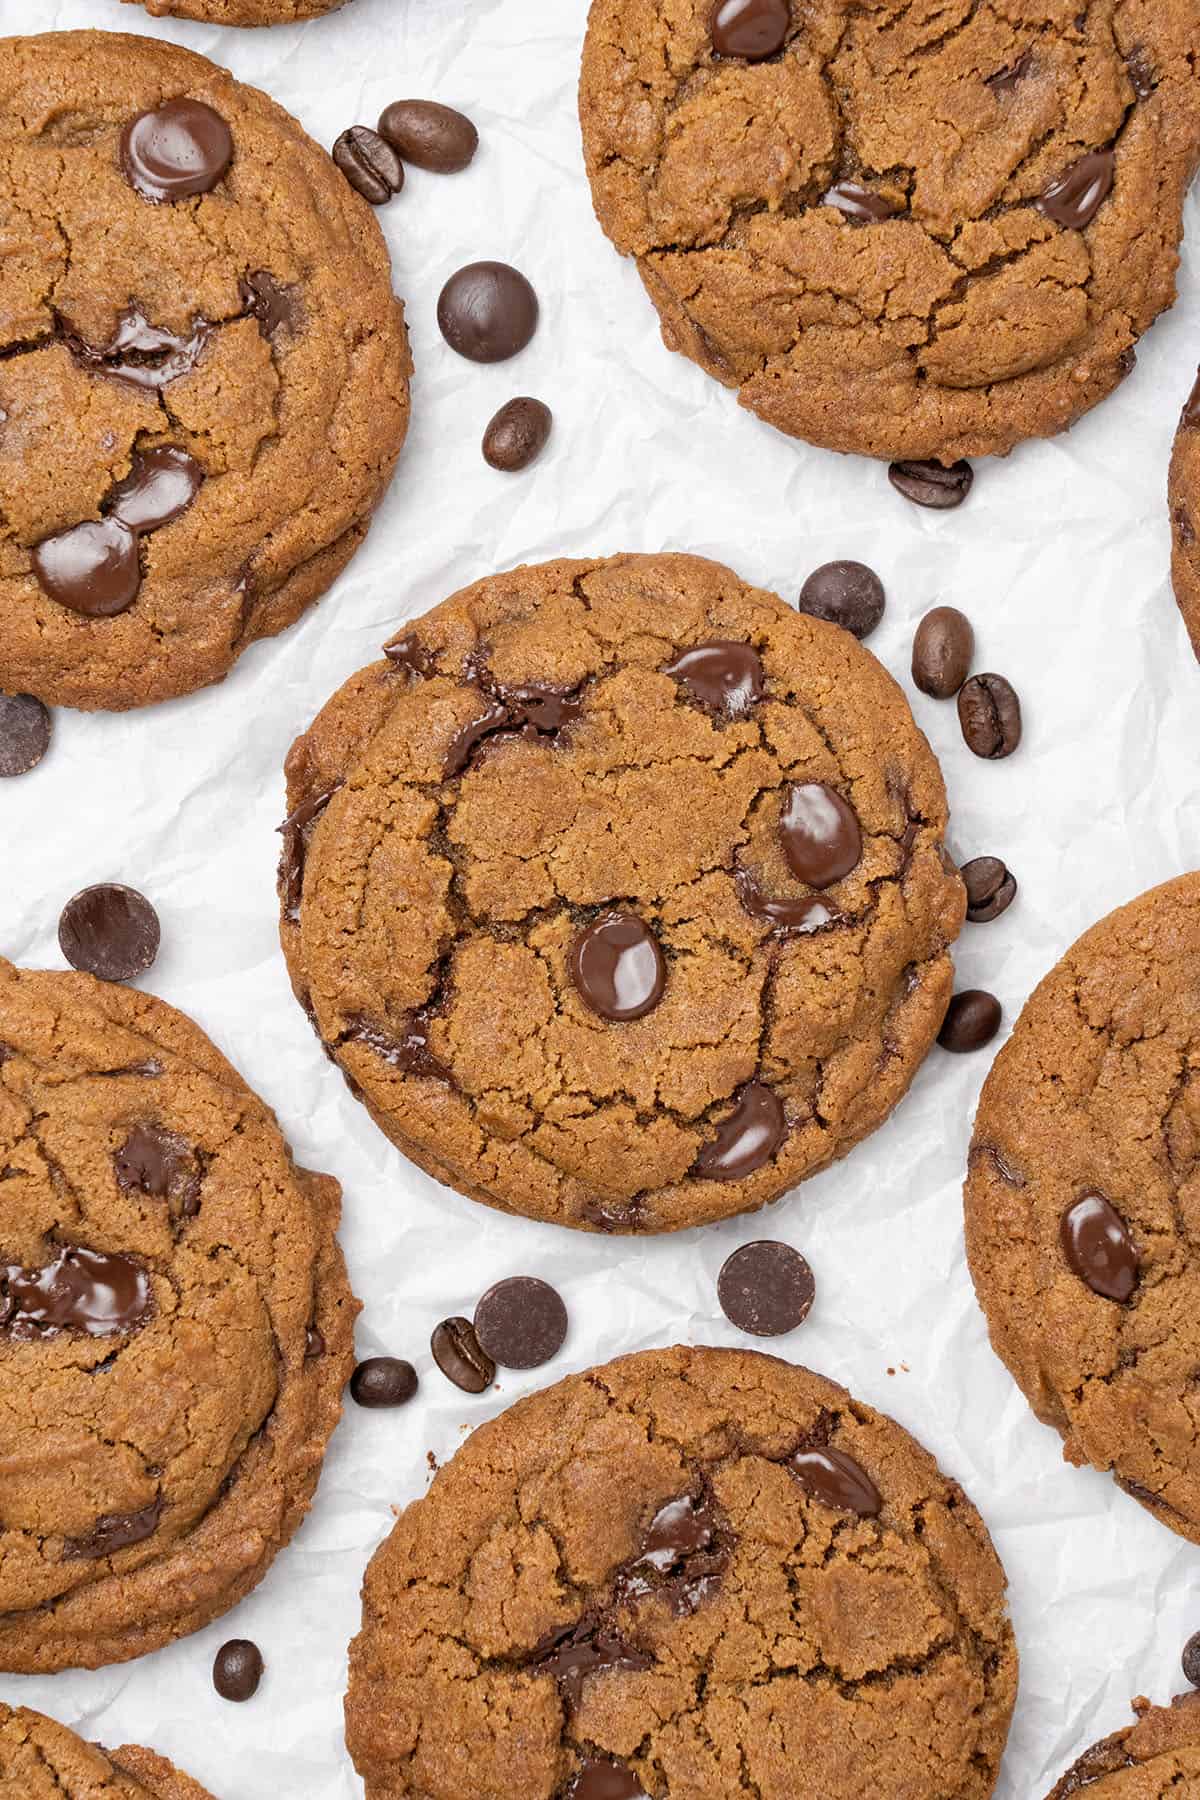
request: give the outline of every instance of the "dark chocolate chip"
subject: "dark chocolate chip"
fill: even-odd
[[[632,1771],[616,1761],[606,1758],[589,1756],[581,1765],[567,1792],[567,1800],[646,1800],[645,1791]]]
[[[509,401],[497,411],[486,428],[482,443],[482,451],[485,461],[493,468],[502,472],[519,472],[532,464],[544,448],[550,435],[553,419],[551,411],[542,401],[522,395]]]
[[[434,1359],[441,1372],[455,1385],[464,1391],[475,1394],[484,1392],[495,1379],[496,1365],[480,1346],[470,1321],[460,1316],[453,1316],[436,1325],[431,1338],[431,1348]]]
[[[1200,374],[1199,374],[1181,414],[1181,425],[1189,429],[1194,429],[1200,427]]]
[[[448,780],[459,774],[466,768],[477,746],[486,738],[511,725],[508,709],[502,702],[489,698],[480,690],[476,708],[472,716],[457,731],[448,745],[443,762],[443,776]]]
[[[136,600],[141,580],[137,535],[118,518],[110,517],[81,523],[42,541],[32,551],[33,572],[44,592],[54,601],[84,616],[106,618],[125,612]]]
[[[828,888],[851,872],[861,862],[863,834],[854,810],[838,792],[823,783],[800,783],[787,786],[780,813],[779,834],[786,859],[795,877],[818,889]]]
[[[418,1391],[418,1377],[412,1364],[405,1360],[386,1356],[378,1356],[361,1361],[354,1370],[349,1384],[352,1399],[360,1406],[369,1409],[394,1408],[408,1403]]]
[[[576,937],[571,947],[568,962],[571,978],[584,1003],[594,1012],[608,1021],[625,1022],[643,1017],[660,1003],[666,984],[666,965],[656,936],[637,915],[616,911],[602,915]]]
[[[965,615],[953,606],[937,606],[921,619],[914,636],[911,667],[914,684],[924,693],[934,698],[947,699],[957,694],[967,679],[975,645],[973,626]]]
[[[427,679],[437,672],[437,655],[422,645],[414,633],[409,632],[383,645],[383,654],[392,663]]]
[[[743,1246],[727,1259],[718,1276],[718,1298],[724,1314],[738,1328],[755,1336],[772,1337],[792,1331],[807,1318],[815,1296],[815,1280],[806,1259],[784,1242],[763,1239]]]
[[[0,1263],[0,1331],[22,1339],[51,1336],[61,1332],[78,1332],[96,1338],[137,1329],[151,1313],[153,1295],[146,1269],[128,1256],[79,1247],[63,1248],[55,1260],[36,1270]]]
[[[700,1178],[728,1181],[743,1179],[770,1161],[787,1137],[787,1123],[784,1108],[777,1095],[763,1083],[752,1080],[739,1091],[732,1112],[720,1123],[712,1140],[702,1147],[693,1165],[692,1173]]]
[[[985,79],[985,84],[996,96],[1004,96],[1013,92],[1030,69],[1032,62],[1032,51],[1026,50],[1018,59]]]
[[[748,643],[726,640],[714,640],[682,652],[665,665],[662,672],[678,681],[696,703],[713,713],[732,718],[741,718],[748,715],[765,691],[764,669],[758,652]]]
[[[497,690],[502,701],[526,723],[543,733],[555,733],[579,717],[582,711],[582,701],[569,690],[542,684],[529,684],[524,686],[504,687]]]
[[[524,275],[504,262],[482,261],[465,266],[452,275],[443,288],[437,306],[437,320],[445,340],[457,353],[474,362],[493,363],[509,359],[527,346],[537,328],[539,309],[536,293]]]
[[[160,943],[160,927],[157,913],[143,895],[124,885],[108,883],[85,888],[68,901],[60,917],[58,935],[61,952],[72,967],[107,981],[127,981],[146,971],[154,962]]]
[[[303,890],[303,880],[308,844],[318,819],[343,784],[340,779],[328,788],[313,795],[299,804],[277,830],[282,838],[279,874],[279,884],[285,915],[291,921],[298,919]]]
[[[834,184],[823,196],[823,204],[832,206],[856,223],[874,223],[893,217],[904,210],[902,204],[858,182],[847,179]]]
[[[233,158],[233,138],[226,120],[206,103],[185,97],[171,100],[158,109],[140,114],[127,125],[121,139],[121,164],[126,180],[143,198],[155,202],[168,202],[211,191],[225,174]]]
[[[1007,910],[1016,896],[1017,890],[1016,880],[1001,859],[993,856],[980,856],[962,866],[961,874],[967,889],[968,903],[966,917],[971,923],[991,922]]]
[[[1137,45],[1128,55],[1126,60],[1131,84],[1138,99],[1148,99],[1157,86],[1157,72],[1145,45]]]
[[[1200,1631],[1191,1636],[1185,1645],[1181,1660],[1184,1677],[1193,1687],[1200,1687]]]
[[[196,368],[216,328],[202,318],[197,320],[190,335],[184,339],[152,325],[137,307],[125,311],[107,346],[93,346],[71,331],[65,339],[73,359],[88,371],[103,374],[141,389],[158,392]]]
[[[270,272],[261,270],[249,274],[240,281],[239,288],[242,303],[257,321],[262,337],[270,339],[283,332],[297,333],[303,321],[303,306],[298,287],[280,283]]]
[[[761,60],[778,53],[784,46],[791,21],[789,0],[716,0],[712,13],[710,30],[713,49],[718,56],[740,58],[751,61]]]
[[[165,445],[135,452],[129,473],[112,491],[109,499],[110,515],[139,535],[149,534],[178,518],[191,504],[204,480],[204,470],[194,458],[179,448]]]
[[[335,142],[332,153],[334,162],[351,186],[365,199],[375,206],[383,205],[402,189],[404,182],[404,168],[396,149],[377,132],[368,127],[356,125],[343,132]]]
[[[804,1489],[816,1500],[832,1509],[856,1514],[862,1517],[876,1517],[882,1506],[881,1495],[866,1471],[850,1456],[832,1447],[813,1447],[799,1450],[788,1459],[788,1467]]]
[[[137,1124],[133,1126],[121,1148],[114,1154],[114,1167],[117,1183],[126,1192],[138,1191],[153,1198],[165,1198],[169,1193],[172,1182],[179,1171],[181,1161],[179,1140],[154,1125]]]
[[[227,1701],[240,1703],[250,1700],[258,1689],[264,1670],[263,1657],[257,1645],[249,1640],[236,1639],[226,1642],[218,1651],[214,1659],[212,1674],[213,1685],[218,1694]]]
[[[16,777],[30,771],[40,763],[48,749],[52,733],[52,715],[39,699],[27,694],[10,695],[0,694],[0,778]]]
[[[354,1021],[345,1034],[347,1040],[359,1041],[367,1045],[391,1067],[403,1073],[450,1081],[450,1073],[432,1054],[429,1043],[432,1015],[424,1010],[410,1015],[406,1025],[397,1036],[362,1020]]]
[[[999,1001],[988,991],[977,989],[969,989],[953,994],[936,1041],[946,1050],[957,1053],[969,1053],[986,1046],[995,1036],[1000,1027],[1002,1011]]]
[[[114,1554],[123,1549],[144,1541],[156,1531],[163,1508],[163,1501],[159,1499],[146,1508],[134,1513],[101,1515],[85,1537],[65,1540],[63,1553],[65,1558],[77,1560],[93,1560]]]
[[[1126,1223],[1106,1198],[1094,1192],[1082,1197],[1063,1212],[1060,1221],[1060,1242],[1065,1259],[1075,1275],[1097,1295],[1119,1303],[1128,1301],[1138,1281],[1139,1258]]]
[[[643,1670],[651,1666],[653,1659],[630,1648],[614,1633],[592,1623],[585,1618],[582,1624],[554,1643],[543,1659],[534,1665],[535,1673],[551,1675],[556,1681],[569,1713],[577,1711],[581,1702],[586,1678],[595,1672],[616,1669]]]
[[[564,1303],[556,1290],[540,1279],[521,1276],[506,1279],[492,1286],[479,1301],[474,1312],[474,1328],[477,1341],[486,1355],[503,1368],[527,1370],[542,1366],[557,1354],[566,1338],[568,1318]]]
[[[1091,223],[1113,187],[1115,176],[1115,154],[1110,150],[1088,153],[1048,184],[1036,203],[1046,216],[1064,228],[1081,230]]]
[[[809,575],[802,587],[797,604],[800,612],[840,626],[862,641],[880,624],[885,608],[885,592],[879,577],[867,566],[854,560],[835,560],[820,566]]]
[[[1022,718],[1019,698],[1006,678],[992,671],[970,677],[959,690],[957,702],[960,725],[965,742],[975,755],[997,761],[1010,755],[1019,747],[1022,733]]]
[[[471,163],[478,146],[478,133],[472,122],[462,113],[438,102],[410,99],[393,102],[385,108],[378,121],[378,131],[399,153],[405,162],[429,171],[446,174],[461,171]]]
[[[969,462],[962,459],[947,467],[936,461],[902,460],[889,464],[888,478],[895,489],[911,502],[926,508],[945,510],[959,506],[967,497],[973,484],[974,472]]]
[[[771,924],[779,932],[811,933],[836,922],[837,916],[824,902],[811,895],[799,899],[771,898],[749,872],[739,869],[733,877],[740,904],[751,917]]]
[[[315,1360],[325,1354],[327,1346],[323,1335],[316,1326],[310,1326],[306,1328],[305,1350],[305,1360]]]

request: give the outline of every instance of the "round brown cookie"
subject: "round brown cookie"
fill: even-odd
[[[376,218],[324,154],[276,104],[205,59],[164,41],[82,31],[0,40],[0,139],[7,184],[0,215],[8,247],[0,273],[0,689],[85,708],[126,708],[185,693],[223,677],[249,642],[281,631],[326,590],[362,540],[406,434],[410,363],[401,305],[392,295],[388,257]]]
[[[1066,1460],[1110,1470],[1119,1484],[1179,1534],[1200,1543],[1200,1456],[1194,1403],[1200,1273],[1192,1226],[1200,1194],[1200,996],[1194,976],[1200,954],[1200,874],[1190,874],[1152,890],[1092,926],[1038,986],[987,1078],[975,1124],[965,1196],[967,1250],[976,1291],[987,1316],[992,1342],[1040,1418],[1063,1434]]]
[[[230,26],[264,26],[299,22],[338,10],[347,0],[127,0],[127,3],[141,3],[152,16],[173,16]]]
[[[1200,658],[1200,382],[1199,378],[1182,412],[1173,448],[1169,478],[1169,505],[1173,538],[1172,577],[1175,596],[1196,655]]]
[[[1029,0],[1015,11],[990,0],[931,10],[910,0],[593,0],[583,62],[580,116],[597,217],[620,252],[633,255],[662,320],[664,339],[739,393],[742,403],[779,429],[838,450],[949,462],[1061,430],[1115,387],[1132,365],[1136,339],[1172,300],[1183,199],[1200,151],[1198,36],[1192,0]]]
[[[307,1511],[352,1365],[353,1300],[335,1235],[340,1195],[333,1179],[296,1169],[273,1116],[191,1021],[149,995],[79,975],[20,971],[0,959],[0,1669],[30,1673],[124,1661],[194,1631],[227,1610],[257,1583]]]
[[[0,1800],[213,1800],[206,1790],[154,1752],[131,1746],[110,1752],[84,1740],[60,1724],[40,1714],[0,1703]]]
[[[1188,1694],[1175,1698],[1169,1707],[1153,1707],[1144,1699],[1133,1702],[1137,1722],[1100,1741],[1084,1753],[1056,1784],[1046,1800],[1065,1800],[1085,1789],[1089,1800],[1196,1800],[1200,1793],[1200,1695]]]
[[[666,555],[543,564],[478,582],[403,629],[381,660],[349,680],[290,751],[281,885],[283,942],[295,988],[327,1047],[385,1132],[415,1161],[459,1191],[504,1209],[581,1228],[644,1232],[676,1229],[759,1207],[836,1158],[888,1117],[934,1038],[947,1006],[965,893],[941,846],[948,815],[940,771],[895,682],[854,638],[699,558]]]
[[[755,1352],[681,1348],[637,1354],[556,1384],[480,1427],[400,1519],[366,1571],[362,1631],[351,1647],[346,1741],[372,1800],[508,1799],[651,1800],[790,1800],[801,1791],[832,1800],[987,1797],[993,1790],[1015,1696],[1018,1658],[1004,1603],[1004,1574],[976,1508],[906,1431],[818,1375]]]

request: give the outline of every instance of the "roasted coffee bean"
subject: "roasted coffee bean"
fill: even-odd
[[[934,698],[946,699],[956,695],[967,679],[974,650],[974,632],[969,620],[956,608],[939,605],[922,618],[914,637],[912,657],[912,678],[918,689]]]
[[[955,994],[952,998],[937,1040],[942,1047],[955,1053],[966,1053],[982,1048],[994,1038],[1000,1026],[1002,1015],[1000,1003],[990,992],[978,989],[968,989]]]
[[[839,560],[824,564],[812,572],[803,584],[797,604],[800,612],[839,625],[861,640],[866,638],[878,625],[883,615],[885,604],[884,588],[878,576],[867,565],[851,560]]]
[[[968,747],[979,757],[994,760],[1005,758],[1016,750],[1021,740],[1022,728],[1021,708],[1017,694],[1005,677],[994,673],[983,673],[970,677],[959,691],[957,703],[961,730]]]
[[[961,868],[961,874],[967,889],[968,901],[966,918],[972,922],[989,922],[999,917],[1011,904],[1017,894],[1017,882],[1000,858],[985,855],[971,860]]]
[[[396,151],[379,133],[364,126],[355,126],[342,133],[335,143],[332,154],[335,163],[352,187],[373,205],[380,206],[402,190],[404,182],[404,167]]]
[[[471,121],[461,113],[440,103],[412,99],[392,102],[378,120],[378,131],[396,150],[406,163],[436,173],[460,172],[473,160],[478,144],[478,133]]]
[[[888,474],[891,484],[908,500],[923,507],[941,510],[957,507],[967,498],[974,480],[973,468],[965,459],[946,467],[935,461],[894,461],[889,467]]]
[[[544,403],[531,397],[523,396],[512,399],[499,409],[487,426],[482,443],[483,457],[491,467],[502,472],[518,472],[532,464],[541,453],[549,437],[552,425],[552,413]]]
[[[418,1378],[412,1364],[405,1360],[386,1356],[368,1358],[357,1365],[350,1379],[350,1394],[357,1405],[369,1409],[382,1409],[404,1405],[414,1397],[418,1387]]]
[[[432,1334],[431,1348],[434,1359],[442,1373],[455,1385],[468,1393],[483,1393],[495,1379],[496,1365],[479,1344],[471,1321],[461,1316],[453,1316],[439,1323]]]
[[[249,1640],[234,1639],[227,1642],[218,1650],[214,1660],[212,1675],[213,1684],[220,1697],[232,1702],[244,1702],[252,1698],[259,1686],[264,1669],[263,1657],[257,1645]]]

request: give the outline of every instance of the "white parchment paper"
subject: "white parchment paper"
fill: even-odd
[[[172,1648],[120,1668],[35,1679],[0,1678],[0,1696],[44,1709],[99,1741],[151,1743],[224,1800],[350,1800],[362,1791],[342,1746],[341,1697],[362,1569],[401,1505],[417,1497],[468,1429],[532,1388],[621,1352],[678,1341],[745,1344],[716,1306],[715,1274],[734,1247],[764,1234],[787,1238],[812,1261],[819,1293],[809,1322],[775,1345],[896,1416],[966,1485],[1007,1567],[1022,1664],[1020,1696],[998,1795],[1037,1800],[1078,1750],[1128,1721],[1129,1696],[1179,1691],[1178,1651],[1200,1621],[1200,1556],[1095,1472],[1069,1469],[990,1350],[963,1259],[960,1190],[973,1110],[991,1053],[955,1059],[935,1049],[891,1123],[842,1163],[760,1217],[657,1240],[601,1240],[499,1216],[437,1186],[384,1141],[321,1053],[290,993],[277,943],[274,875],[285,749],[321,703],[399,624],[485,572],[553,556],[685,548],[713,556],[792,600],[810,569],[839,555],[868,561],[886,581],[889,610],[870,646],[903,682],[946,770],[955,854],[1001,853],[1019,876],[1020,900],[998,923],[966,929],[956,952],[961,984],[992,987],[1012,1022],[1032,986],[1089,923],[1151,885],[1200,862],[1200,678],[1169,592],[1165,482],[1173,426],[1200,356],[1198,258],[1185,255],[1179,305],[1144,340],[1137,368],[1117,394],[1067,436],[979,466],[969,503],[944,516],[915,509],[891,491],[882,465],[824,453],[772,433],[690,363],[666,352],[636,272],[613,253],[594,222],[578,140],[574,97],[587,0],[363,0],[308,26],[241,32],[155,19],[116,0],[0,0],[0,32],[91,26],[174,37],[266,88],[326,144],[397,96],[439,97],[473,116],[483,143],[470,171],[449,179],[411,170],[404,194],[380,213],[409,315],[416,366],[412,431],[394,484],[364,549],[325,601],[284,637],[253,648],[222,688],[121,718],[59,712],[51,755],[33,775],[0,784],[0,951],[27,965],[61,967],[55,928],[61,904],[85,883],[118,878],[147,892],[163,917],[163,950],[145,985],[193,1015],[272,1105],[301,1159],[345,1184],[344,1248],[361,1298],[360,1353],[410,1356],[422,1374],[418,1400],[394,1414],[349,1409],[331,1448],[313,1514],[257,1591],[228,1617]],[[427,1355],[430,1329],[507,1273],[537,1273],[558,1286],[570,1308],[570,1336],[556,1363],[473,1400],[445,1383]],[[952,706],[914,693],[907,671],[914,624],[935,602],[958,604],[974,619],[978,667],[1005,672],[1022,694],[1027,730],[1018,755],[993,766],[966,752]],[[516,262],[540,291],[543,321],[531,346],[514,362],[485,369],[456,358],[436,331],[435,298],[454,268],[484,256]],[[496,406],[522,392],[553,407],[556,433],[540,465],[516,478],[486,468],[478,440]],[[219,1701],[209,1681],[213,1652],[231,1634],[255,1638],[268,1662],[259,1696],[241,1708]]]

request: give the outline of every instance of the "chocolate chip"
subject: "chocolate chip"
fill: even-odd
[[[166,1198],[180,1165],[180,1146],[178,1140],[156,1126],[139,1124],[132,1127],[120,1149],[114,1154],[114,1170],[118,1185],[127,1192],[138,1191],[153,1198]]]
[[[982,1048],[994,1038],[1001,1024],[1002,1010],[999,1001],[988,991],[977,989],[967,989],[954,994],[949,1004],[937,1041],[946,1050],[957,1053],[968,1053]]]
[[[718,1299],[725,1314],[736,1327],[755,1336],[776,1336],[792,1331],[808,1316],[815,1294],[815,1280],[806,1259],[784,1242],[764,1240],[744,1245],[727,1259],[718,1276]]]
[[[760,60],[778,53],[784,46],[791,21],[789,0],[716,0],[711,17],[711,39],[714,51],[718,56],[742,58],[751,61]]]
[[[379,1356],[361,1361],[354,1370],[349,1385],[352,1399],[362,1408],[379,1409],[398,1407],[410,1401],[417,1392],[418,1378],[411,1362],[393,1357]]]
[[[97,1519],[90,1532],[85,1537],[65,1540],[63,1554],[67,1559],[92,1560],[112,1555],[123,1549],[144,1541],[157,1530],[163,1507],[162,1499],[158,1499],[148,1507],[133,1513],[104,1515]]]
[[[664,666],[662,672],[678,681],[692,700],[712,713],[731,718],[746,717],[765,692],[764,670],[759,654],[750,644],[729,640],[713,640],[682,652]]]
[[[615,911],[602,915],[576,937],[569,952],[568,965],[573,984],[587,1006],[602,1018],[616,1023],[640,1019],[660,1003],[666,984],[666,965],[656,936],[637,915]]]
[[[0,1303],[0,1331],[21,1339],[52,1336],[65,1331],[100,1337],[137,1329],[151,1313],[153,1296],[149,1278],[141,1264],[122,1254],[101,1252],[84,1247],[64,1248],[52,1262],[38,1269],[0,1264],[4,1295]]]
[[[631,1770],[610,1758],[589,1756],[581,1765],[567,1792],[567,1800],[646,1800],[645,1791]]]
[[[998,96],[1004,96],[1013,92],[1027,73],[1032,63],[1032,51],[1026,50],[1018,59],[985,79],[984,85]]]
[[[1193,429],[1200,427],[1200,373],[1182,410],[1180,423],[1184,428]]]
[[[615,1669],[643,1670],[652,1666],[653,1659],[632,1649],[615,1634],[585,1617],[583,1622],[552,1644],[547,1655],[534,1665],[535,1673],[553,1676],[569,1713],[575,1713],[581,1704],[586,1679],[593,1673]]]
[[[786,859],[795,877],[818,889],[827,888],[851,872],[858,865],[862,854],[862,832],[855,812],[841,795],[823,783],[800,783],[787,786],[780,814],[779,833]]]
[[[113,617],[127,610],[137,598],[141,579],[137,534],[116,517],[81,523],[42,541],[33,549],[31,559],[36,580],[50,599],[78,613],[92,617]]]
[[[902,204],[853,180],[843,180],[828,189],[823,197],[823,204],[832,206],[856,223],[874,223],[890,218],[904,210]]]
[[[867,565],[851,560],[835,560],[820,566],[809,575],[802,587],[797,604],[800,612],[840,626],[861,640],[870,635],[881,621],[885,606],[885,592],[879,577]]]
[[[1139,1259],[1126,1223],[1106,1198],[1094,1192],[1082,1197],[1063,1212],[1060,1221],[1060,1241],[1064,1256],[1071,1270],[1097,1295],[1119,1303],[1128,1301],[1138,1281]]]
[[[429,678],[437,672],[437,654],[423,646],[414,633],[409,632],[383,645],[383,654],[392,663],[424,678]]]
[[[135,452],[128,475],[112,490],[109,500],[110,515],[139,535],[149,534],[176,519],[190,506],[204,480],[204,471],[196,459],[177,447],[164,445]]]
[[[1185,1645],[1181,1660],[1184,1677],[1192,1686],[1200,1687],[1200,1631],[1191,1636]]]
[[[467,766],[477,746],[486,738],[512,725],[508,709],[501,701],[490,698],[480,691],[475,712],[457,731],[447,747],[443,762],[443,778],[449,779],[461,773]]]
[[[452,1079],[449,1071],[432,1054],[429,1040],[433,1017],[427,1010],[410,1014],[406,1025],[397,1032],[381,1029],[364,1020],[352,1020],[345,1034],[345,1040],[363,1042],[393,1068],[403,1073],[447,1081]]]
[[[975,476],[969,462],[962,459],[947,467],[935,461],[904,460],[890,463],[887,476],[895,489],[913,503],[928,508],[944,510],[959,506],[968,497]]]
[[[566,1338],[568,1318],[564,1303],[556,1290],[540,1279],[522,1276],[505,1279],[491,1287],[478,1302],[473,1316],[476,1339],[487,1357],[504,1368],[526,1370],[542,1366],[557,1354]]]
[[[974,632],[970,622],[962,612],[950,606],[934,607],[922,618],[915,632],[912,655],[912,678],[918,689],[934,698],[946,699],[956,695],[967,679],[975,645]]]
[[[406,162],[426,170],[442,174],[458,172],[470,165],[478,146],[478,131],[464,114],[440,103],[410,99],[393,102],[385,108],[378,121],[378,131],[399,153]]]
[[[968,903],[966,917],[971,923],[990,922],[1007,910],[1016,896],[1017,886],[1016,880],[1001,859],[991,856],[980,856],[962,866],[961,874],[967,889]]]
[[[959,691],[957,703],[960,725],[965,742],[975,755],[985,759],[998,760],[1011,755],[1020,744],[1022,732],[1021,708],[1017,694],[1005,677],[991,672],[972,676]]]
[[[539,306],[534,288],[519,271],[501,262],[483,261],[465,266],[451,276],[442,290],[437,307],[438,324],[447,343],[459,354],[478,363],[493,363],[509,359],[527,346],[538,324]]]
[[[1064,228],[1082,230],[1093,220],[1113,187],[1115,176],[1115,154],[1110,150],[1086,154],[1048,184],[1037,201],[1037,205],[1046,216]]]
[[[305,1346],[305,1360],[315,1360],[325,1354],[327,1346],[323,1335],[316,1326],[310,1326],[306,1328]]]
[[[236,1639],[226,1642],[218,1651],[214,1659],[212,1674],[213,1685],[218,1694],[227,1701],[241,1703],[249,1700],[257,1692],[264,1670],[263,1657],[257,1645],[249,1640]]]
[[[878,1516],[882,1506],[881,1495],[866,1471],[850,1456],[832,1447],[803,1448],[788,1459],[788,1467],[803,1488],[820,1503],[833,1509],[868,1517]]]
[[[485,461],[493,468],[502,472],[519,472],[532,464],[546,445],[552,428],[552,412],[543,402],[522,395],[509,401],[497,411],[486,428],[482,443],[482,451]]]
[[[269,340],[283,332],[299,331],[304,315],[299,287],[281,284],[270,272],[259,270],[246,275],[239,283],[239,292],[242,303],[258,323],[261,336]]]
[[[771,924],[779,932],[811,933],[835,922],[837,917],[824,902],[811,895],[798,899],[771,898],[749,872],[739,869],[734,876],[735,888],[741,905],[751,917]]]
[[[219,113],[202,101],[178,97],[156,110],[144,112],[128,123],[121,138],[120,159],[125,178],[143,198],[153,202],[170,202],[211,191],[223,177],[232,161],[234,146],[229,126]]]
[[[350,185],[365,199],[375,206],[384,204],[402,189],[404,182],[404,168],[396,150],[377,132],[368,127],[356,125],[343,132],[334,143],[332,154],[333,160]]]
[[[39,764],[48,749],[52,732],[51,714],[39,699],[26,694],[10,695],[0,694],[0,778],[16,777],[30,771]]]
[[[58,932],[60,950],[72,967],[107,981],[127,981],[147,970],[153,964],[160,945],[160,924],[154,908],[138,891],[119,884],[99,884],[80,891],[65,906],[60,917]]]
[[[699,1178],[727,1181],[743,1179],[770,1161],[787,1136],[787,1119],[782,1103],[771,1089],[759,1081],[750,1081],[739,1091],[732,1111],[719,1125],[712,1140],[703,1146],[697,1156],[691,1172]]]
[[[441,1372],[455,1385],[466,1392],[478,1394],[486,1390],[495,1378],[496,1366],[480,1345],[470,1321],[460,1316],[453,1316],[436,1325],[431,1338],[431,1348],[434,1359]]]

